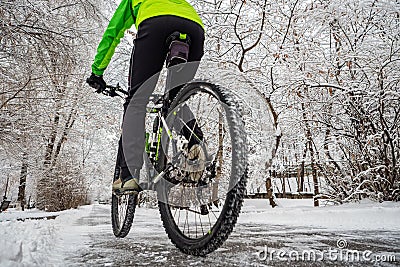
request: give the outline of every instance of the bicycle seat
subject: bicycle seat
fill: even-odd
[[[166,61],[166,66],[167,68],[176,65],[188,62],[190,43],[190,37],[186,34],[175,31],[167,38],[166,42],[168,49],[168,51]]]

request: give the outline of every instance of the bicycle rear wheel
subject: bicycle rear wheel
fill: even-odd
[[[128,234],[132,225],[135,211],[138,199],[137,193],[133,194],[125,194],[117,195],[113,193],[112,196],[111,213],[113,233],[117,237],[123,238]],[[116,165],[114,175],[114,181],[118,179],[120,174],[120,169],[118,165]]]
[[[166,120],[169,130],[162,138],[163,156],[160,160],[162,166],[169,165],[175,166],[157,185],[160,212],[164,227],[170,239],[182,252],[193,255],[203,256],[215,250],[222,245],[232,231],[241,209],[247,177],[246,176],[246,136],[243,123],[239,109],[232,95],[224,89],[211,83],[201,82],[192,82],[183,87],[172,102]],[[175,141],[169,141],[168,135],[175,136],[178,141],[178,150],[172,146]]]

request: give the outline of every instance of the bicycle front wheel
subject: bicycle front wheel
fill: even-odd
[[[112,195],[111,212],[112,225],[114,236],[122,238],[127,236],[131,228],[138,199],[138,194],[122,194],[118,195],[113,193]],[[114,175],[114,181],[118,179],[120,175],[120,169],[117,163],[116,165]]]
[[[159,201],[159,208],[164,227],[170,239],[182,252],[193,255],[203,256],[215,250],[222,245],[232,231],[239,215],[242,204],[246,182],[246,155],[247,149],[244,125],[239,108],[233,96],[226,90],[213,84],[205,82],[192,82],[183,87],[172,102],[166,120],[168,127],[168,134],[163,135],[162,142],[163,151],[161,160],[163,166],[174,166],[159,183],[157,188]]]

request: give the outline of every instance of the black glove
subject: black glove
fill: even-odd
[[[101,93],[102,91],[106,89],[106,83],[103,79],[103,77],[101,74],[100,76],[93,73],[92,73],[90,77],[86,79],[86,81],[89,85],[90,86],[95,89],[97,93]]]

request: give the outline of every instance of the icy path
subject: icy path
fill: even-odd
[[[296,266],[309,266],[310,264],[322,266],[367,266],[366,262],[361,262],[363,251],[372,251],[366,259],[381,260],[388,256],[396,257],[396,262],[379,262],[383,266],[399,266],[400,252],[400,209],[391,203],[376,207],[368,204],[363,206],[358,204],[338,207],[326,207],[316,208],[310,207],[308,202],[299,207],[290,207],[290,202],[282,203],[286,208],[271,209],[261,200],[248,200],[244,208],[234,232],[220,249],[204,258],[195,257],[182,254],[174,247],[167,237],[162,226],[157,210],[138,209],[135,217],[134,224],[130,234],[124,240],[112,237],[108,206],[94,205],[90,215],[79,220],[79,224],[86,225],[91,229],[89,236],[91,240],[88,247],[79,254],[68,259],[68,265],[95,266],[119,266],[123,265],[142,266],[287,266],[288,255],[282,258],[265,259],[262,251],[274,249],[278,252],[282,251],[298,251],[300,255],[295,263]],[[338,239],[347,242],[348,246],[342,252],[350,250],[359,253],[361,260],[346,259],[346,254],[342,253],[341,260],[337,245]],[[318,262],[318,253],[331,249],[335,254],[325,255],[323,260]],[[304,251],[317,254],[314,258],[300,257]]]
[[[400,203],[367,203],[328,207],[312,208],[310,200],[298,201],[282,201],[280,208],[271,209],[264,200],[246,200],[244,208],[233,233],[220,249],[204,258],[189,256],[178,251],[166,236],[157,210],[139,208],[136,213],[133,227],[129,235],[123,239],[115,238],[112,234],[110,220],[110,205],[93,205],[61,213],[57,219],[45,221],[3,222],[0,214],[0,266],[161,266],[288,266],[287,260],[292,259],[291,266],[373,266],[362,261],[362,253],[366,252],[369,260],[381,260],[375,265],[386,266],[400,266]],[[346,255],[356,256],[360,255],[361,259],[350,262]],[[338,242],[347,243],[347,247],[341,250],[336,246]],[[323,254],[324,258],[318,261],[322,253],[327,253],[330,249],[333,255]],[[264,256],[267,249],[268,255]]]

